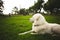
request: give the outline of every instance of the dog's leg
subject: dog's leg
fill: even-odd
[[[32,30],[29,31],[21,33],[17,34],[19,35],[22,35],[32,32]]]

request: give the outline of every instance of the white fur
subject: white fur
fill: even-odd
[[[32,31],[36,33],[31,33],[33,34],[37,33],[35,34],[41,34],[50,33],[51,34],[55,32],[57,33],[60,33],[59,29],[60,31],[60,25],[55,23],[48,23],[45,19],[43,15],[42,17],[42,15],[38,13],[34,15],[33,16],[30,20],[31,20],[32,23],[33,21]],[[35,26],[36,25],[38,26]],[[57,32],[57,31],[58,31],[59,32]]]
[[[25,34],[32,32],[31,34],[43,34],[47,33],[51,34],[55,32],[56,33],[60,33],[60,25],[55,23],[49,23],[45,20],[44,16],[38,13],[37,13],[33,15],[31,19],[30,17],[30,21],[32,22],[32,29],[33,30],[22,33],[18,34],[20,35]]]

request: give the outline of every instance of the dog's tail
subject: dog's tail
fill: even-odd
[[[17,34],[19,35],[23,35],[29,33],[31,33],[33,31],[32,30],[25,32]]]

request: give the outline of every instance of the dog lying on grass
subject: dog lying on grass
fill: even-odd
[[[26,33],[37,34],[47,34],[45,33],[51,34],[55,34],[53,33],[58,34],[60,34],[60,25],[55,23],[49,23],[45,20],[44,16],[38,13],[37,13],[33,15],[31,19],[30,17],[30,21],[32,22],[32,30],[22,33],[19,33],[19,35],[28,34]]]

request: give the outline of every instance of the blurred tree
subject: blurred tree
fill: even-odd
[[[60,0],[48,0],[48,2],[44,5],[44,9],[50,11],[52,15],[53,14],[59,14],[60,12]]]
[[[4,1],[0,0],[0,14],[3,14],[3,10],[4,6],[3,7],[3,2]]]
[[[12,11],[14,15],[15,14],[18,14],[18,8],[15,6]]]
[[[29,15],[29,9],[25,9],[26,16],[27,15]]]
[[[23,8],[19,10],[19,14],[27,15],[28,14],[28,10],[27,10],[24,8]]]
[[[45,1],[41,0],[38,0],[37,3],[36,3],[31,7],[28,9],[34,12],[38,12],[36,11],[41,10],[42,6],[43,8],[42,3]]]

